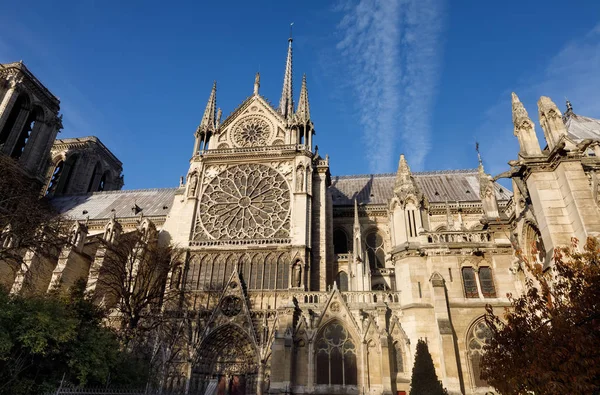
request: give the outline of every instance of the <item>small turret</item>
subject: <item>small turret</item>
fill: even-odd
[[[415,206],[418,206],[421,201],[423,196],[416,184],[414,180],[409,166],[403,154],[401,154],[398,165],[394,188],[394,192],[400,201],[403,207],[407,202],[410,199],[414,200]]]
[[[514,135],[517,136],[519,142],[521,153],[527,156],[537,156],[541,155],[541,150],[535,131],[535,126],[529,117],[527,112],[517,95],[513,91],[512,96],[512,116],[514,127]]]

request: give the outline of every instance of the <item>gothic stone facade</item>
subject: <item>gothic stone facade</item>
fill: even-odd
[[[426,339],[439,377],[452,394],[482,394],[492,390],[479,377],[479,357],[488,332],[482,320],[486,303],[499,310],[508,305],[507,293],[517,294],[523,290],[523,272],[513,251],[522,248],[526,257],[549,265],[552,248],[569,243],[572,236],[583,239],[600,231],[598,206],[600,121],[574,114],[570,105],[564,116],[548,97],[539,99],[539,117],[547,144],[542,150],[535,133],[534,125],[518,98],[513,94],[513,127],[521,149],[503,177],[512,179],[514,195],[485,173],[481,162],[477,169],[413,173],[402,155],[396,173],[331,177],[328,158],[316,152],[305,77],[297,106],[292,97],[292,43],[290,39],[281,101],[277,109],[259,94],[260,80],[257,74],[253,94],[222,122],[214,85],[195,138],[189,171],[177,188],[121,191],[120,162],[95,138],[59,140],[51,147],[47,142],[55,137],[57,102],[21,64],[3,65],[0,128],[6,154],[15,151],[24,129],[31,135],[17,157],[29,170],[38,172],[57,209],[74,219],[73,243],[55,260],[26,254],[21,270],[14,276],[3,276],[2,282],[18,293],[29,279],[36,290],[70,286],[79,276],[88,280],[89,289],[94,292],[94,274],[103,263],[99,239],[113,241],[134,229],[145,228],[157,233],[159,243],[178,245],[186,250],[184,262],[170,274],[166,285],[183,291],[197,317],[196,338],[178,367],[170,373],[166,386],[185,389],[189,394],[254,393],[388,394],[408,392],[417,339]],[[22,121],[24,111],[37,111],[32,132]],[[45,147],[42,156],[33,157],[34,147]],[[94,192],[102,187],[113,191]],[[77,152],[77,160],[68,161]]]

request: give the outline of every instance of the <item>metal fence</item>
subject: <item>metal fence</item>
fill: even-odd
[[[184,392],[175,392],[163,390],[161,391],[147,388],[143,389],[135,388],[122,388],[100,387],[78,387],[66,385],[62,385],[56,390],[43,395],[184,395]]]

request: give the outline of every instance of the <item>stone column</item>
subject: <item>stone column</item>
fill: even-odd
[[[260,360],[259,364],[257,376],[256,389],[256,395],[263,395],[264,391],[264,363]]]
[[[52,145],[53,145],[57,135],[62,128],[62,114],[47,122],[48,128],[47,138],[43,152],[44,152],[44,158],[37,163],[38,168],[34,170],[38,174],[42,174],[44,177],[48,175],[47,170],[48,160]]]
[[[24,167],[29,170],[35,170],[37,167],[37,163],[43,155],[42,149],[45,148],[45,141],[44,137],[48,134],[48,126],[42,121],[36,120],[22,155],[21,154],[20,160]]]
[[[13,127],[7,140],[5,144],[5,151],[8,155],[12,155],[12,153],[23,129],[31,111],[23,108],[21,109]]]
[[[18,87],[22,81],[18,79],[14,78],[9,81],[9,88],[6,92],[5,96],[0,104],[0,131],[2,130],[9,116],[18,97],[19,92]]]

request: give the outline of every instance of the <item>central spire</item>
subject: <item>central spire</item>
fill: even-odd
[[[288,50],[283,84],[282,93],[279,105],[279,111],[282,116],[287,119],[291,118],[293,114],[293,110],[294,106],[293,101],[292,68],[292,45],[293,39],[290,30],[290,36],[288,40]]]

